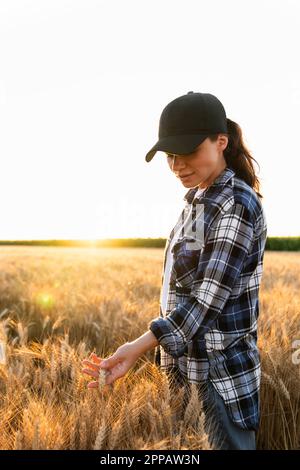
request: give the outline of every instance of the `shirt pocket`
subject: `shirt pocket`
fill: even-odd
[[[195,274],[197,270],[199,259],[203,246],[203,244],[196,240],[189,238],[184,238],[176,242],[172,248],[173,258],[173,268],[175,273],[176,281],[176,286],[179,290],[180,287],[184,288],[191,287],[193,282],[195,278]]]

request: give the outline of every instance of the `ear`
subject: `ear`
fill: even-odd
[[[228,142],[229,140],[227,135],[225,134],[220,134],[218,138],[218,142],[220,150],[225,150],[228,144]]]

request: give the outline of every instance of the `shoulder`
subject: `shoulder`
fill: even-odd
[[[243,180],[234,175],[232,179],[232,187],[234,204],[237,205],[242,206],[250,221],[256,229],[256,230],[260,232],[266,230],[266,218],[262,202],[255,190],[251,187]]]
[[[245,207],[250,213],[254,220],[258,217],[262,209],[262,205],[260,199],[254,189],[248,185],[245,181],[235,175],[234,175],[232,179],[232,188],[234,203],[239,204]]]
[[[221,184],[212,185],[206,194],[203,199],[207,216],[207,227],[213,226],[220,221],[224,215],[228,216],[230,214],[242,218],[254,227],[255,234],[266,230],[266,218],[261,201],[254,189],[243,180],[237,176],[233,170],[227,173],[226,181]]]

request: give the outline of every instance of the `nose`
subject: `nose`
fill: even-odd
[[[184,161],[184,157],[182,156],[177,155],[173,155],[172,164],[171,163],[171,168],[173,172],[177,172],[178,171],[186,166]]]

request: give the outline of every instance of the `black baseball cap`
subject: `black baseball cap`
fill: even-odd
[[[227,133],[227,119],[224,107],[218,98],[212,94],[190,91],[186,94],[178,97],[166,105],[161,114],[159,124],[158,140],[146,155],[145,159],[147,162],[151,161],[157,151],[178,154],[187,154],[193,152],[210,134],[221,133]]]

